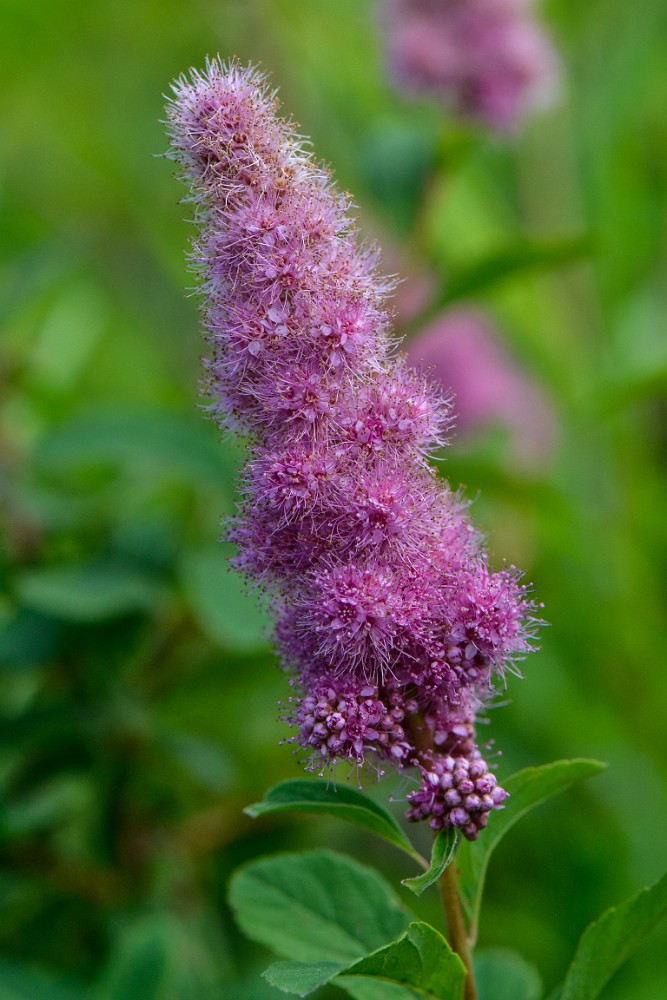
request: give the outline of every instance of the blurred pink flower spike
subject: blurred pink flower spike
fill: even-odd
[[[408,344],[408,359],[417,367],[428,371],[454,393],[457,431],[457,439],[469,439],[492,427],[503,428],[509,433],[509,457],[524,468],[539,468],[548,465],[553,453],[556,436],[556,422],[552,408],[538,384],[527,375],[505,349],[491,323],[480,311],[462,308],[444,313]]]
[[[533,0],[381,0],[387,51],[388,72],[397,87],[415,95],[430,97],[448,106],[453,113],[463,118],[477,121],[498,132],[514,132],[530,112],[546,108],[553,103],[558,89],[559,61],[552,43],[532,14]]]

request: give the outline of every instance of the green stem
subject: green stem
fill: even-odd
[[[446,917],[449,941],[452,948],[459,956],[466,968],[467,973],[465,984],[464,996],[465,1000],[479,1000],[475,984],[471,952],[462,910],[455,864],[451,863],[445,870],[438,883]]]

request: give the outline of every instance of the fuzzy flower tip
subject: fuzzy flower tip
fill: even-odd
[[[558,61],[551,43],[532,15],[533,0],[380,0],[386,40],[389,73],[398,86],[407,91],[432,97],[445,103],[459,116],[476,120],[499,132],[513,132],[527,113],[551,104],[557,89]]]
[[[237,565],[268,592],[276,621],[276,642],[293,690],[286,719],[296,728],[291,743],[320,774],[342,760],[354,766],[412,768],[422,784],[410,798],[410,817],[457,826],[472,839],[504,797],[481,764],[475,740],[475,715],[492,695],[495,679],[529,650],[533,607],[514,570],[492,572],[463,502],[430,468],[426,457],[445,442],[451,411],[450,397],[393,352],[387,296],[393,286],[376,271],[375,252],[359,243],[346,199],[334,187],[328,171],[312,159],[290,123],[278,117],[276,100],[258,71],[212,61],[203,72],[178,80],[168,111],[173,155],[190,187],[200,236],[193,245],[210,353],[206,368],[212,414],[223,424],[241,427],[250,437],[254,450],[243,475],[243,500],[228,532],[238,545]],[[442,794],[450,759],[456,759],[451,786],[462,799],[453,806]]]

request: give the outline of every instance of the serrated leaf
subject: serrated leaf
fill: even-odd
[[[303,997],[308,995],[327,983],[338,973],[344,969],[347,963],[336,963],[328,962],[314,963],[292,962],[287,961],[275,963],[268,968],[263,974],[268,983],[284,992]]]
[[[374,871],[342,855],[327,851],[315,851],[298,854],[282,854],[252,862],[239,870],[230,881],[229,901],[239,925],[248,937],[265,945],[282,957],[308,963],[333,962],[349,963],[393,940],[409,923],[409,915],[384,879]]]
[[[396,941],[359,961],[335,978],[334,982],[359,1000],[377,996],[403,998],[420,997],[424,1000],[458,1000],[462,995],[466,972],[464,965],[439,932],[426,923],[416,922],[409,925],[405,934]],[[384,993],[377,993],[377,986],[382,986]],[[389,986],[393,987],[393,992],[387,991]]]
[[[402,880],[402,884],[419,896],[427,888],[436,882],[455,857],[458,844],[458,834],[455,828],[448,828],[439,832],[433,842],[430,867],[422,875]]]
[[[352,823],[375,834],[417,860],[423,861],[394,818],[381,806],[358,790],[342,785],[334,787],[331,782],[313,779],[297,779],[283,782],[268,791],[263,801],[250,806],[244,811],[254,818],[264,815],[286,812],[304,812],[316,814],[328,814]]]
[[[587,928],[581,938],[560,994],[560,1000],[595,1000],[614,973],[627,959],[656,924],[667,915],[667,874],[651,888],[645,888],[625,902],[604,912],[601,917]]]
[[[569,761],[560,761],[539,767],[528,768],[516,773],[503,783],[510,796],[505,808],[491,814],[487,828],[477,841],[463,843],[457,854],[457,867],[459,871],[459,887],[463,909],[473,936],[476,928],[486,872],[490,858],[496,846],[512,826],[530,810],[555,795],[603,770],[607,766],[594,760],[577,759]]]
[[[128,613],[152,611],[164,599],[165,590],[154,578],[132,567],[109,563],[98,563],[49,567],[26,571],[15,578],[14,585],[17,595],[28,608],[64,621],[85,623],[112,619]]]
[[[439,932],[425,923],[415,922],[395,941],[373,952],[352,965],[327,962],[312,964],[293,962],[275,963],[264,974],[268,982],[285,992],[305,997],[330,980],[354,996],[363,997],[380,996],[411,997],[456,999],[461,996],[466,969]],[[382,986],[384,993],[378,991]]]
[[[249,594],[242,576],[230,568],[223,546],[215,546],[197,552],[189,553],[182,562],[181,573],[185,597],[192,612],[205,634],[219,646],[240,652],[252,652],[266,646],[271,623],[259,605],[257,595]]]
[[[474,959],[475,977],[479,1000],[539,1000],[542,995],[542,983],[538,971],[519,954],[509,949],[488,949],[475,954]]]

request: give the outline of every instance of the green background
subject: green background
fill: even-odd
[[[427,265],[453,296],[467,279],[469,297],[494,314],[509,348],[542,387],[557,415],[558,443],[552,459],[536,470],[515,464],[503,434],[492,429],[473,444],[451,447],[444,470],[454,485],[464,484],[494,555],[524,567],[550,624],[521,681],[509,676],[507,706],[492,713],[492,734],[502,752],[498,775],[561,757],[594,756],[611,764],[603,776],[531,814],[501,845],[491,869],[480,942],[517,948],[538,965],[548,987],[561,978],[580,932],[599,911],[658,878],[667,866],[667,718],[665,634],[667,387],[665,252],[667,229],[667,10],[661,0],[554,0],[542,8],[564,60],[562,101],[508,142],[454,124],[435,106],[407,103],[389,89],[384,76],[375,12],[360,0],[182,0],[1,0],[0,318],[0,566],[0,1000],[75,1000],[92,987],[95,997],[257,1000],[281,995],[256,978],[268,959],[236,933],[224,900],[228,875],[241,860],[287,848],[334,846],[377,864],[392,880],[412,874],[396,853],[333,821],[294,817],[250,821],[241,811],[273,782],[300,775],[275,704],[289,693],[265,640],[266,621],[226,566],[218,522],[234,510],[234,478],[243,454],[239,442],[223,442],[198,408],[200,333],[183,256],[191,231],[159,125],[169,80],[217,52],[264,64],[295,119],[355,198],[364,230],[416,274]],[[667,928],[661,928],[606,988],[604,1000],[659,998],[667,981]],[[404,796],[407,786],[389,781],[367,789],[380,799]],[[412,907],[441,925],[434,891]]]

